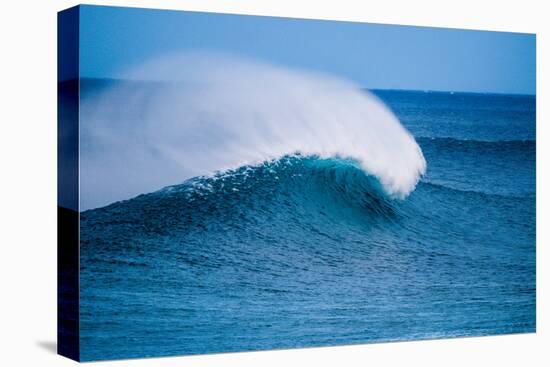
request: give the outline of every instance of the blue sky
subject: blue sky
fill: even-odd
[[[535,94],[536,86],[536,35],[526,34],[358,23],[252,16],[110,7],[82,6],[80,22],[80,77],[115,77],[126,69],[153,57],[180,51],[199,50],[219,51],[261,60],[281,65],[330,73],[355,81],[366,88],[432,90]]]

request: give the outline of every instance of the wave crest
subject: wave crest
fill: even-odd
[[[160,190],[128,200],[115,203],[104,208],[88,211],[84,213],[111,211],[117,213],[122,210],[134,213],[147,210],[152,217],[168,217],[167,212],[176,212],[180,215],[192,215],[192,221],[203,222],[212,216],[230,222],[242,215],[264,216],[273,218],[279,216],[291,218],[297,222],[301,216],[310,218],[320,216],[333,220],[341,220],[362,221],[371,226],[379,220],[396,220],[400,205],[392,198],[386,194],[379,181],[373,176],[367,175],[355,161],[339,159],[322,159],[317,156],[292,155],[253,166],[245,166],[207,176],[194,177],[181,184],[166,187]]]
[[[403,198],[413,190],[427,166],[420,148],[394,115],[379,99],[350,82],[330,76],[305,72],[219,55],[201,53],[172,56],[157,60],[120,75],[122,78],[141,82],[119,82],[98,94],[83,94],[81,122],[81,210],[97,207],[200,175],[261,163],[297,153],[322,158],[352,159],[364,171],[377,178],[388,195]]]

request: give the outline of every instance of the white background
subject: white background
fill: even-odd
[[[65,366],[75,363],[55,354],[56,326],[56,12],[78,3],[71,1],[17,1],[3,2],[0,14],[0,87],[2,92],[0,112],[0,366]],[[330,2],[287,0],[226,1],[195,0],[191,1],[91,1],[96,4],[133,6],[341,20],[512,31],[537,33],[537,200],[537,333],[533,334],[325,348],[108,362],[97,364],[119,366],[208,366],[357,365],[401,365],[424,366],[503,365],[548,366],[550,362],[548,271],[550,265],[547,247],[549,236],[549,194],[548,157],[550,146],[548,142],[550,45],[549,17],[543,1],[497,1],[467,0],[451,1],[397,0],[359,1],[335,0]]]

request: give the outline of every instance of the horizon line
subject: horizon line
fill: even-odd
[[[436,89],[416,89],[394,88],[372,87],[361,86],[359,89],[373,91],[387,91],[410,92],[437,93],[451,93],[471,94],[494,95],[520,96],[531,97],[536,97],[536,93],[514,92],[481,91],[452,90]],[[80,80],[98,80],[115,82],[120,81],[125,82],[148,83],[168,83],[171,81],[161,80],[157,81],[153,80],[127,79],[112,77],[82,76],[77,79],[73,78],[60,81],[57,84]]]

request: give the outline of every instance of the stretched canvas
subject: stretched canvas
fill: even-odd
[[[535,34],[526,34],[287,18],[79,5],[58,13],[58,265],[58,351],[64,356],[84,361],[341,345],[410,340],[536,332],[535,234],[536,160]]]

